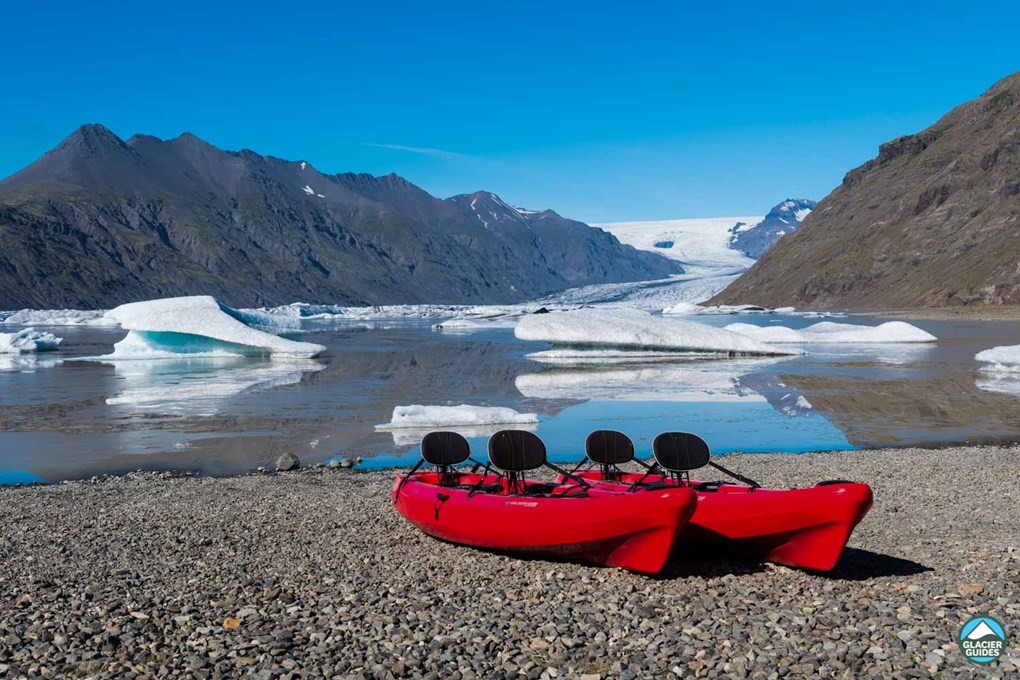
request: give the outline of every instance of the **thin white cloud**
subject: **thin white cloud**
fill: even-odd
[[[417,154],[440,158],[451,159],[467,159],[472,157],[470,155],[452,151],[440,149],[393,144],[375,143],[364,143],[363,145],[371,147],[380,148]]]

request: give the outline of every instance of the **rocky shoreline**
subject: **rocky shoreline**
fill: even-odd
[[[840,566],[824,575],[712,556],[677,555],[659,578],[570,563],[519,559],[440,543],[410,528],[389,506],[392,471],[361,472],[328,468],[224,479],[149,473],[28,488],[0,488],[0,677],[218,677],[637,678],[641,677],[864,678],[951,676],[1018,677],[1020,661],[1020,447],[956,447],[936,450],[900,449],[809,454],[731,455],[724,464],[771,486],[798,486],[836,477],[866,481],[875,489],[876,505],[854,535]],[[987,669],[965,661],[955,641],[962,622],[977,614],[991,615],[1006,624],[1008,657]]]

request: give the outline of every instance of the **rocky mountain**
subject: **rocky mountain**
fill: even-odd
[[[730,247],[737,250],[754,259],[758,259],[775,245],[782,236],[794,232],[815,207],[817,202],[808,199],[787,199],[772,208],[763,220],[753,225],[744,225],[739,223],[731,229]]]
[[[754,303],[775,306],[791,305],[820,308],[893,308],[988,304],[1020,304],[1020,72],[1001,80],[980,97],[953,109],[927,130],[882,144],[876,158],[847,173],[841,185],[822,201],[795,234],[783,238],[745,274],[710,301],[715,304]]]
[[[296,301],[344,304],[510,302],[533,298],[574,286],[662,278],[682,271],[677,262],[623,245],[610,234],[547,211],[517,210],[486,191],[440,200],[397,175],[323,174],[308,164],[259,155],[253,151],[225,152],[188,133],[167,141],[139,134],[124,141],[100,125],[85,125],[29,167],[0,182],[0,309],[26,307],[107,307],[134,300],[192,294],[211,294],[234,306],[276,305]]]

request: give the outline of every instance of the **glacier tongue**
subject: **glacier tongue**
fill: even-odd
[[[315,357],[326,349],[321,345],[291,340],[274,335],[266,330],[284,331],[293,329],[290,324],[285,323],[277,327],[270,316],[231,309],[210,296],[190,296],[124,304],[108,312],[104,315],[130,332],[126,338],[115,345],[115,353],[102,358],[156,358],[186,355],[226,356],[237,355]]]

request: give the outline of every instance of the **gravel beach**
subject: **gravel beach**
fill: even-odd
[[[677,555],[658,578],[570,563],[520,559],[449,545],[420,534],[393,511],[388,496],[393,473],[322,469],[228,478],[210,478],[147,473],[38,487],[0,489],[0,677],[223,677],[634,678],[638,677],[869,678],[949,676],[1020,677],[1020,448],[955,448],[936,450],[908,449],[809,454],[729,455],[723,464],[772,486],[801,486],[832,477],[867,481],[877,498],[836,570],[824,575],[712,556]],[[999,619],[1010,634],[1006,655],[990,668],[971,665],[956,647],[961,623],[979,613]]]

